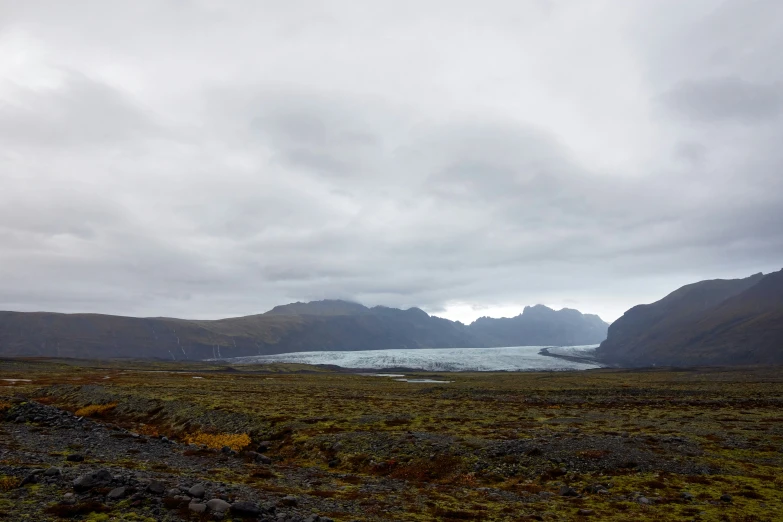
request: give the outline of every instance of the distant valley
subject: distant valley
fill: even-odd
[[[90,358],[153,358],[173,360],[198,360],[323,350],[342,351],[393,349],[493,347],[533,345],[580,345],[597,344],[606,338],[608,325],[597,316],[569,309],[556,311],[541,305],[526,308],[514,318],[482,318],[469,325],[429,315],[417,307],[405,310],[379,306],[371,308],[338,299],[278,306],[264,314],[210,321],[169,318],[140,318],[92,314],[65,314],[41,312],[0,312],[0,356],[24,356]]]
[[[598,317],[571,309],[554,310],[542,305],[525,307],[522,313],[513,318],[480,318],[468,325],[430,315],[418,308],[400,309],[378,306],[372,308],[339,299],[280,305],[263,314],[217,320],[192,320],[172,318],[140,318],[92,314],[65,314],[41,312],[0,312],[0,356],[57,357],[101,359],[126,358],[181,360],[202,360],[319,351],[414,350],[425,348],[472,348],[597,345],[594,358],[604,364],[621,367],[783,364],[783,270],[765,275],[760,273],[741,279],[700,281],[678,289],[656,302],[633,307],[610,326]]]

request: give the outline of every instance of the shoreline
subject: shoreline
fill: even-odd
[[[593,364],[599,365],[602,367],[608,367],[606,364],[600,361],[593,357],[582,357],[571,355],[565,355],[552,353],[548,350],[553,347],[544,347],[539,352],[540,355],[566,360],[572,362],[580,363]]]

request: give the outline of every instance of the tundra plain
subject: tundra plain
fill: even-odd
[[[379,521],[554,520],[661,521],[665,520],[772,521],[783,519],[783,372],[775,367],[625,370],[601,369],[577,372],[405,373],[405,377],[447,382],[409,382],[329,368],[287,364],[233,367],[225,364],[8,359],[0,361],[0,520],[210,520],[214,518],[272,520],[275,505],[281,520]],[[184,491],[196,484],[204,484],[208,493],[231,504],[252,503],[259,511],[194,512]],[[109,486],[75,492],[74,478],[102,468],[129,484],[127,498],[109,499]],[[148,485],[154,482],[165,486],[157,495]]]

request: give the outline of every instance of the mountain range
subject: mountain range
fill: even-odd
[[[527,307],[517,317],[497,319],[484,317],[469,325],[429,315],[419,308],[399,309],[380,306],[369,308],[357,303],[339,300],[324,300],[305,303],[295,303],[279,306],[263,314],[217,320],[191,320],[171,318],[140,318],[93,314],[66,314],[42,312],[0,312],[0,356],[26,356],[92,358],[156,358],[180,360],[197,360],[320,350],[362,350],[408,348],[488,347],[534,345],[574,345],[597,344],[605,339],[608,325],[597,316],[570,309],[554,310],[542,305]]]
[[[598,358],[607,363],[625,367],[658,366],[744,365],[749,364],[783,364],[783,270],[766,275],[759,273],[743,279],[702,281],[682,287],[657,302],[633,307],[609,327],[607,340],[603,341],[597,351]]]

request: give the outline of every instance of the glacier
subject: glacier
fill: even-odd
[[[235,364],[296,363],[315,365],[333,365],[349,369],[380,370],[394,368],[401,368],[430,371],[555,371],[595,369],[602,366],[591,361],[568,360],[541,354],[541,350],[545,348],[554,355],[566,355],[570,357],[589,357],[598,345],[587,345],[583,346],[559,347],[532,346],[489,348],[393,349],[389,350],[349,351],[326,351],[298,352],[273,355],[240,357],[222,360]]]

